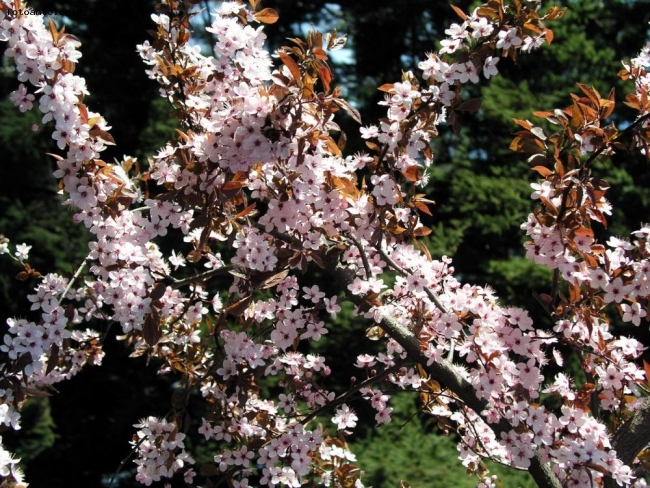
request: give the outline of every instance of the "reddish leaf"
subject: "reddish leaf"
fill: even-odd
[[[320,64],[318,68],[320,79],[323,85],[324,92],[327,93],[330,91],[330,84],[332,80],[332,74],[328,66],[324,64]]]
[[[62,161],[64,158],[59,155],[51,153],[46,153],[46,155],[51,156],[58,161]]]
[[[366,146],[371,150],[379,152],[380,148],[378,145],[370,141],[365,141]]]
[[[643,363],[644,369],[647,383],[650,383],[650,363],[648,363],[644,358]]]
[[[605,216],[600,211],[595,208],[592,207],[587,209],[588,212],[591,218],[597,221],[603,225],[605,227],[607,227],[607,222]]]
[[[301,80],[300,70],[298,66],[294,60],[286,53],[282,51],[278,51],[279,56],[282,61],[289,70],[292,76],[296,81]]]
[[[115,145],[115,142],[112,136],[106,131],[102,130],[97,127],[93,127],[89,132],[89,136],[99,139],[108,145]]]
[[[415,165],[413,165],[408,167],[406,171],[401,172],[408,181],[414,182],[418,180],[419,178],[419,167]]]
[[[326,53],[322,48],[319,47],[313,50],[313,54],[316,58],[321,60],[323,61],[327,61],[328,57]]]
[[[359,190],[351,180],[345,179],[333,175],[329,175],[329,179],[333,188],[335,188],[340,191],[342,195],[346,197],[350,197],[357,200],[359,196]]]
[[[424,213],[430,216],[432,216],[432,214],[430,210],[427,205],[420,201],[415,201],[414,203],[415,207]]]
[[[222,191],[227,191],[238,190],[247,185],[245,181],[236,181],[232,180],[232,181],[227,182],[222,185],[221,188]]]
[[[21,371],[27,367],[28,366],[32,364],[32,356],[30,352],[26,352],[22,354],[16,359],[16,361],[14,367],[14,371]]]
[[[326,269],[325,267],[325,263],[323,259],[322,253],[318,252],[314,250],[309,250],[308,252],[308,256],[322,269]]]
[[[626,100],[625,105],[626,105],[637,110],[640,110],[640,103],[638,99],[635,94],[630,93],[626,96]]]
[[[580,89],[589,99],[593,103],[596,108],[599,108],[600,104],[599,102],[601,98],[600,94],[599,94],[595,88],[586,86],[586,85],[579,83],[576,84]]]
[[[569,287],[569,299],[572,304],[578,304],[581,300],[582,296],[580,286],[576,284],[570,284]]]
[[[544,32],[539,27],[532,22],[527,22],[524,24],[524,28],[529,30],[533,32],[538,35],[542,34]]]
[[[154,313],[146,314],[143,326],[143,337],[146,343],[151,347],[155,346],[158,342],[162,336],[162,332],[159,325],[159,318],[157,313],[154,308]]]
[[[341,150],[331,137],[327,137],[325,140],[327,147],[331,154],[335,156],[340,157],[342,156]]]
[[[585,116],[582,107],[584,106],[580,104],[575,100],[574,101],[572,110],[571,121],[571,129],[577,130],[583,126],[586,122]]]
[[[420,237],[426,236],[430,234],[431,234],[432,230],[430,228],[423,226],[417,228],[412,232],[413,236]]]
[[[178,129],[176,129],[176,132],[179,136],[184,142],[188,142],[192,139],[187,134]]]
[[[558,157],[556,157],[554,162],[556,162],[554,166],[556,171],[560,177],[564,177],[564,176],[566,172],[564,164],[562,160]]]
[[[433,160],[433,154],[431,146],[428,144],[426,144],[424,148],[422,150],[422,154],[428,162]]]
[[[166,290],[167,286],[164,282],[158,282],[153,288],[150,293],[150,297],[152,301],[155,301],[161,299],[164,294]]]
[[[266,24],[273,24],[278,20],[279,16],[275,10],[271,8],[265,8],[260,11],[254,14],[254,18],[260,22]]]
[[[195,263],[199,262],[202,257],[202,254],[200,250],[193,250],[187,254],[186,258],[188,262]]]
[[[547,208],[551,213],[551,214],[556,215],[558,214],[558,210],[556,206],[549,200],[543,196],[538,197],[540,200]]]
[[[580,227],[574,231],[575,235],[579,237],[581,236],[584,237],[594,238],[594,233],[592,229],[582,226],[584,227]]]
[[[378,87],[379,92],[380,91],[381,91],[389,93],[395,93],[394,85],[392,84],[385,84]]]
[[[479,7],[476,11],[476,15],[479,17],[485,17],[489,19],[494,19],[498,18],[498,12],[496,12],[493,8],[482,6],[484,7]]]
[[[47,361],[46,375],[50,373],[57,365],[59,360],[59,346],[53,343],[50,349],[50,354]]]
[[[552,42],[554,38],[554,34],[552,30],[547,28],[547,29],[544,30],[544,34],[546,39],[546,42],[550,45]]]
[[[289,269],[286,269],[278,273],[273,274],[263,279],[256,287],[258,289],[266,289],[275,287],[277,285],[289,275]]]
[[[52,20],[48,18],[48,22],[50,31],[52,38],[53,44],[57,44],[59,38],[59,34],[60,34],[55,24]]]
[[[257,204],[253,203],[238,213],[235,217],[235,219],[240,218],[242,218],[250,214],[255,210],[256,205]]]
[[[228,306],[225,310],[226,313],[236,317],[240,316],[245,311],[252,301],[252,297],[253,296],[249,295]]]
[[[608,96],[608,100],[601,100],[600,102],[603,109],[601,117],[605,119],[611,115],[614,110],[615,106],[615,90],[616,89],[612,88]]]
[[[541,154],[545,152],[546,148],[544,144],[530,133],[522,131],[512,142],[510,146],[510,149],[517,152],[532,154]]]
[[[89,124],[89,115],[86,106],[82,103],[78,103],[77,106],[78,109],[83,122],[92,126],[94,126],[94,124]],[[93,117],[94,120],[97,117]]]
[[[333,102],[347,112],[353,120],[360,124],[362,123],[361,116],[358,110],[353,107],[346,101],[342,99],[338,98],[333,98]]]
[[[552,171],[546,167],[544,166],[536,166],[530,169],[537,172],[541,175],[545,177],[551,175],[552,173]]]
[[[44,398],[52,396],[52,393],[34,388],[26,387],[24,388],[23,389],[24,393],[30,396],[31,397],[40,398]],[[21,485],[24,486],[26,485]]]
[[[525,129],[530,131],[531,130],[533,126],[532,125],[529,121],[522,120],[514,118],[513,117],[513,121]]]
[[[473,98],[462,102],[459,106],[455,108],[458,111],[474,112],[479,110],[482,104],[482,99],[478,98]]]
[[[342,152],[344,151],[347,143],[347,137],[345,133],[342,130],[338,141],[337,142],[337,146],[340,150]]]
[[[463,21],[467,20],[468,17],[467,16],[461,9],[453,5],[450,5],[451,7],[455,12]]]
[[[544,17],[545,19],[552,20],[556,20],[561,18],[564,14],[567,8],[565,7],[563,8],[555,6],[550,9]]]
[[[29,278],[30,274],[26,271],[22,271],[18,273],[15,278],[16,279],[20,281],[25,281]]]

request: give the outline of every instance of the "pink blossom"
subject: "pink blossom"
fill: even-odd
[[[604,286],[604,290],[606,291],[606,295],[604,297],[605,302],[609,303],[613,302],[620,303],[628,292],[632,289],[632,285],[624,285],[620,277],[617,277],[614,281]]]
[[[624,303],[620,305],[624,313],[622,318],[626,322],[632,322],[635,326],[639,326],[642,318],[646,317],[646,310],[642,309],[639,303],[635,302],[629,305]]]
[[[489,56],[484,60],[483,73],[486,79],[487,79],[498,74],[498,70],[497,70],[496,66],[500,58],[496,58]]]
[[[376,363],[374,356],[366,354],[362,354],[357,357],[357,362],[355,366],[362,369],[371,367],[375,365]]]
[[[338,430],[343,430],[349,428],[355,428],[358,418],[354,412],[344,403],[340,408],[337,409],[336,414],[332,419],[332,422],[337,425]]]
[[[470,22],[469,26],[473,31],[471,35],[473,38],[478,39],[489,36],[493,32],[494,28],[492,24],[488,22],[487,18],[481,17],[477,19]]]
[[[517,34],[517,28],[513,27],[507,30],[503,30],[499,31],[498,36],[498,40],[496,46],[497,48],[507,50],[514,46],[514,47],[522,45],[522,40]]]

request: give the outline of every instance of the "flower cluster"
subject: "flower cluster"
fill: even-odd
[[[190,466],[194,464],[193,458],[186,452],[184,442],[185,434],[178,432],[178,427],[173,423],[153,417],[149,417],[134,425],[138,430],[132,442],[136,450],[137,456],[135,463],[137,467],[136,480],[149,487],[154,481],[159,481],[163,478],[171,478],[177,473],[183,473],[183,479],[185,483],[191,484],[196,474]]]
[[[453,24],[444,32],[449,36],[441,41],[441,49],[436,53],[430,53],[418,66],[428,86],[420,87],[412,73],[406,73],[402,82],[380,87],[387,93],[385,101],[380,104],[388,106],[387,117],[379,126],[362,127],[361,134],[364,139],[377,139],[389,156],[384,158],[410,181],[426,184],[426,177],[422,165],[426,168],[431,161],[431,154],[427,151],[431,137],[437,135],[436,126],[450,119],[454,129],[459,130],[454,111],[475,110],[479,107],[470,101],[463,102],[461,98],[463,85],[479,83],[481,73],[487,79],[498,74],[497,63],[501,57],[516,56],[518,51],[529,52],[541,46],[553,34],[541,24],[543,20],[556,18],[556,14],[549,14],[541,19],[533,5],[511,10],[507,6],[500,5],[494,9],[484,7],[478,8],[469,16],[459,11],[463,24]],[[424,113],[418,117],[413,117],[416,112]]]
[[[0,441],[0,476],[7,478],[10,477],[16,482],[15,486],[28,486],[23,484],[23,474],[17,464],[20,460],[13,457],[10,452],[4,449]],[[0,405],[0,410],[1,410],[4,405]]]

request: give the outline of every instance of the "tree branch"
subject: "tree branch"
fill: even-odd
[[[65,289],[59,298],[59,301],[63,301],[85,267],[89,259],[89,256],[87,256],[80,265],[77,270],[69,281]]]
[[[410,331],[404,327],[394,318],[390,316],[383,316],[381,326],[406,352],[410,359],[421,364],[433,377],[440,381],[453,392],[469,407],[479,415],[489,406],[487,401],[477,398],[474,387],[466,380],[459,373],[453,363],[443,360],[427,365],[429,359],[421,349],[420,342]],[[531,464],[528,471],[540,488],[561,488],[561,483],[553,473],[551,467],[542,463],[539,455],[535,454],[530,460]],[[511,431],[513,427],[503,418],[498,424],[489,424],[497,435]]]
[[[630,466],[639,453],[650,443],[650,398],[648,398],[634,414],[631,418],[626,421],[614,434],[612,438],[612,446],[621,461],[626,465]],[[605,488],[618,488],[619,486],[613,478],[607,477],[605,481]]]
[[[470,408],[479,415],[489,406],[487,402],[477,397],[474,387],[461,375],[453,363],[445,360],[427,365],[429,359],[422,350],[420,342],[411,331],[404,327],[393,316],[383,315],[380,326],[405,350],[409,359],[422,365],[436,380],[440,381],[455,394]],[[553,473],[550,466],[543,464],[537,453],[530,460],[531,464],[528,471],[540,488],[561,488],[561,483]],[[344,291],[354,278],[355,273],[338,261],[340,251],[334,249],[326,255],[325,268],[337,282]],[[512,426],[505,419],[501,419],[498,424],[489,424],[497,435],[512,431]],[[353,301],[359,301],[359,297],[351,297]]]
[[[173,279],[171,283],[172,288],[177,289],[183,286],[191,284],[195,284],[200,282],[205,281],[215,276],[224,274],[228,274],[235,267],[232,265],[224,265],[224,266],[201,273],[196,275],[181,279],[176,279],[169,277],[165,277]]]

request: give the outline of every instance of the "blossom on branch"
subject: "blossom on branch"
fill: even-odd
[[[133,157],[107,164],[99,155],[113,141],[107,121],[84,105],[86,83],[72,71],[80,56],[78,40],[39,17],[15,13],[7,1],[0,4],[0,39],[7,42],[21,84],[11,97],[20,110],[29,110],[35,98],[60,150],[54,175],[77,221],[92,233],[87,260],[71,278],[39,274],[26,263],[30,246],[18,245],[14,255],[24,269],[18,277],[40,279],[29,301],[39,320],[11,319],[1,349],[9,359],[1,370],[8,387],[0,391],[0,424],[17,429],[23,399],[102,361],[104,334],[84,327],[92,317],[115,323],[133,355],[156,359],[161,374],[179,376],[169,416],[147,417],[138,423],[132,442],[138,481],[146,485],[175,477],[190,485],[197,476],[185,437],[195,433],[216,443],[211,465],[204,471],[213,483],[301,486],[319,478],[325,485],[362,487],[362,474],[344,440],[360,422],[352,402],[369,401],[378,425],[391,421],[389,388],[417,391],[421,409],[458,434],[461,462],[488,487],[496,481],[478,468],[481,457],[531,472],[541,486],[632,483],[634,456],[622,452],[618,434],[635,422],[621,422],[611,436],[600,411],[611,412],[616,419],[645,418],[647,379],[638,361],[645,347],[633,339],[614,336],[607,310],[638,326],[646,315],[650,284],[647,225],[632,234],[635,240],[613,238],[599,245],[593,225],[604,225],[611,211],[605,182],[592,176],[590,163],[621,149],[620,133],[606,123],[615,100],[582,85],[570,108],[544,113],[559,131],[551,136],[525,119],[510,148],[528,154],[542,180],[532,185],[537,208],[524,223],[527,257],[554,271],[554,289],[539,299],[554,325],[544,330],[525,310],[501,305],[490,287],[461,283],[448,257],[432,257],[419,239],[431,233],[421,220],[433,202],[420,193],[433,157],[430,143],[446,120],[458,133],[459,113],[479,110],[478,100],[464,100],[466,84],[496,76],[498,59],[528,51],[553,38],[545,22],[562,16],[558,8],[541,15],[536,2],[490,2],[468,15],[456,9],[463,22],[446,29],[441,49],[418,64],[424,80],[407,71],[398,82],[381,86],[386,117],[358,130],[369,151],[346,157],[336,114],[343,110],[360,123],[360,116],[333,85],[328,53],[341,47],[346,38],[314,31],[277,51],[277,68],[265,47],[263,24],[278,19],[273,9],[257,9],[259,2],[221,2],[208,29],[216,38],[213,56],[190,44],[190,9],[177,0],[164,0],[153,19],[155,40],[136,47],[149,74],[179,116],[178,136],[157,153],[143,174]],[[337,332],[335,321],[344,301],[367,326],[365,335],[382,349],[349,354],[348,366],[365,378],[352,377],[342,393],[318,341]],[[638,118],[627,130],[642,153],[648,147],[647,53],[645,49],[622,74],[635,83]],[[566,350],[579,351],[580,366],[591,381],[580,385],[561,372],[549,372],[548,363],[561,362]],[[203,399],[200,427],[191,433],[189,398]],[[1,449],[0,475],[17,480],[16,461]],[[315,273],[324,279],[321,287],[308,280]],[[541,403],[541,392],[553,397]]]

